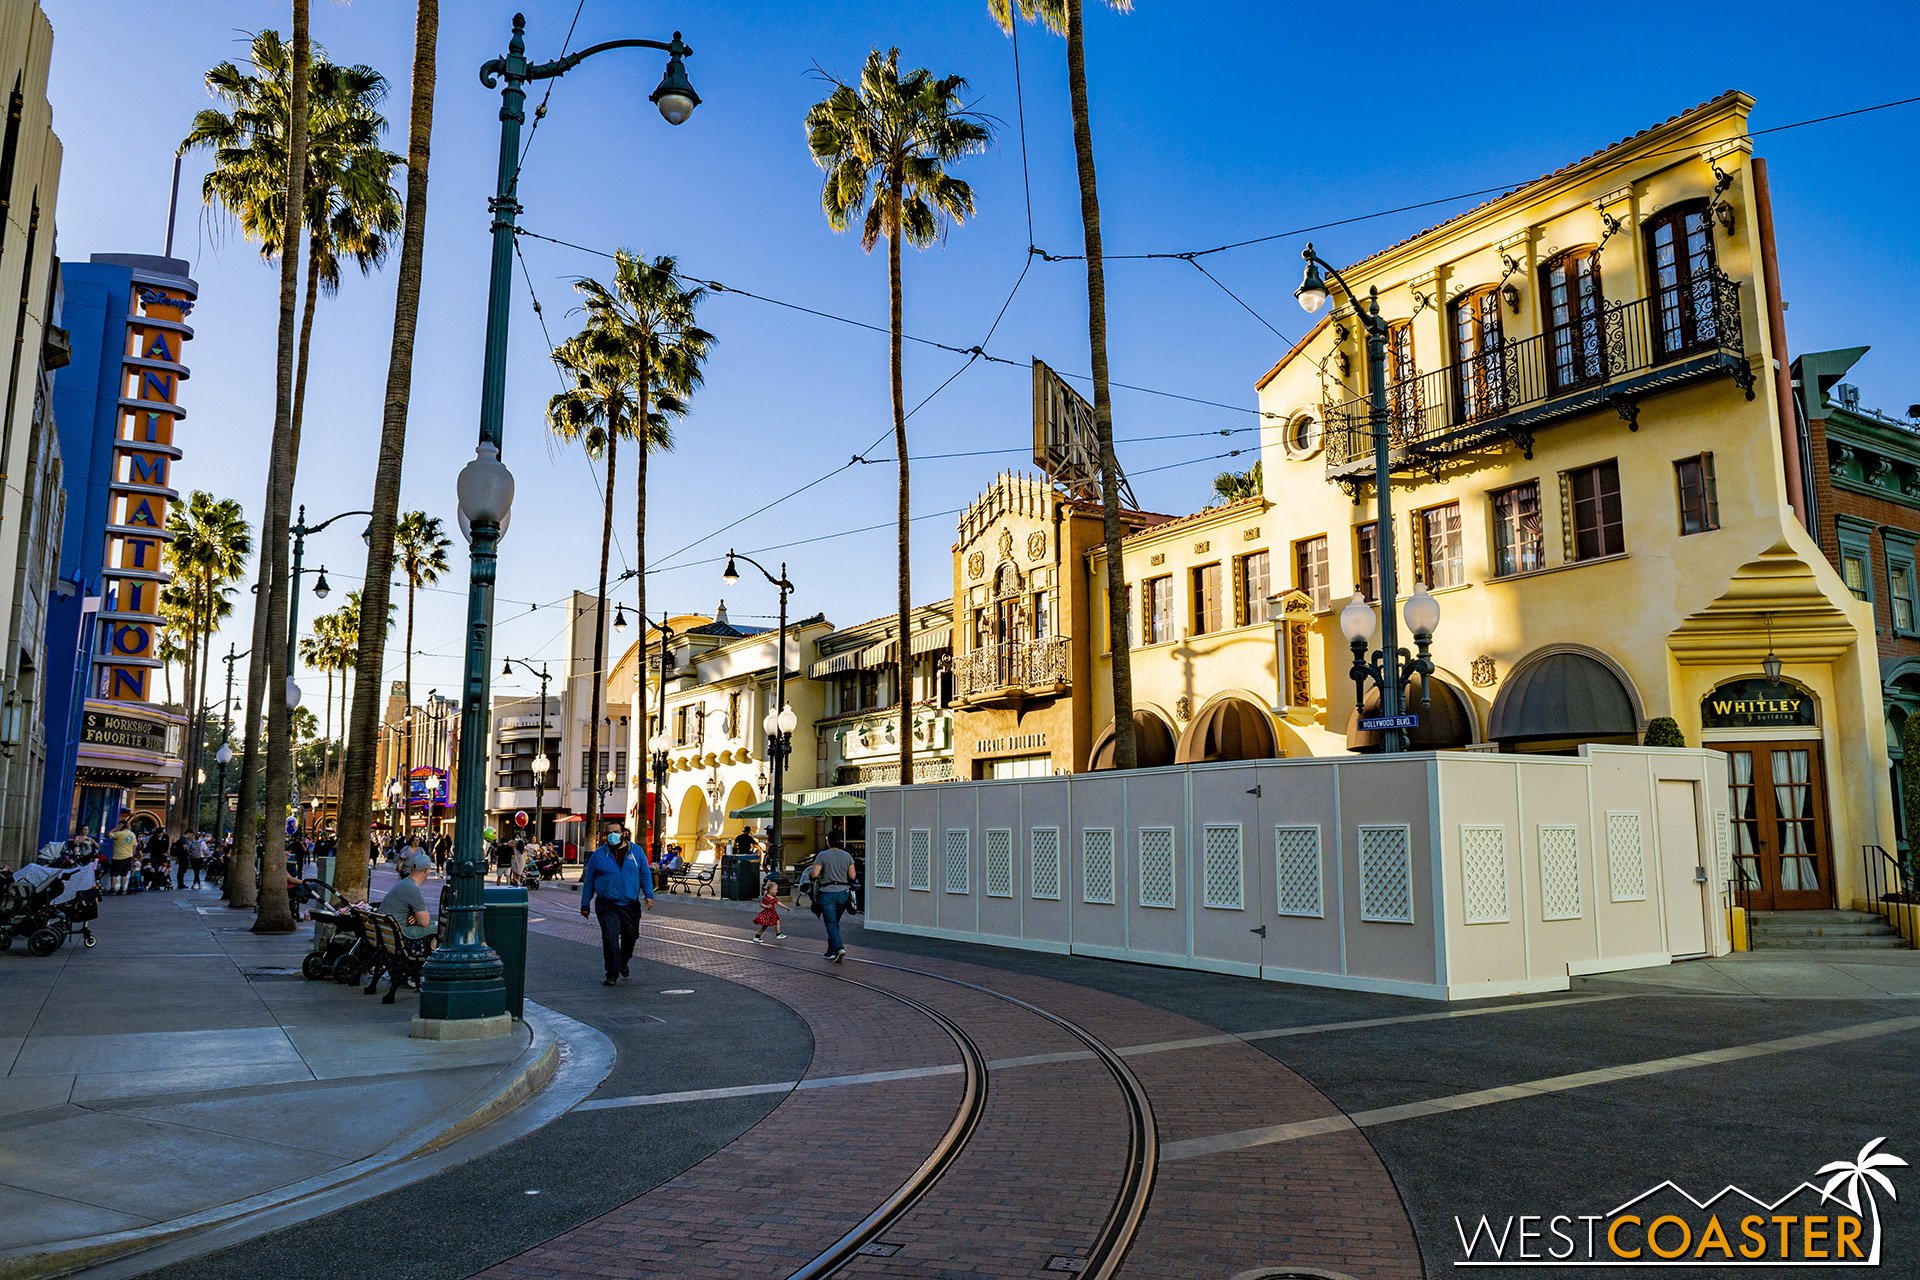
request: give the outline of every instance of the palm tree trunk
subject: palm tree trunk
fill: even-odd
[[[363,586],[338,826],[338,842],[342,853],[336,873],[339,890],[354,901],[366,897],[368,863],[358,854],[370,848],[377,755],[382,713],[377,703],[384,660],[395,525],[398,513],[422,276],[439,18],[439,0],[417,0],[404,217],[397,273],[393,331],[372,502],[371,532]]]
[[[191,799],[191,787],[198,754],[193,748],[195,727],[197,723],[197,708],[192,704],[195,669],[199,648],[199,634],[204,629],[197,585],[192,588],[190,615],[192,621],[184,643],[182,705],[185,733],[181,746],[183,768],[174,803],[169,808],[166,827],[169,837],[177,837],[183,829],[183,820]],[[169,667],[167,695],[168,704],[173,702]]]
[[[293,0],[293,49],[289,171],[282,255],[275,427],[276,452],[283,457],[263,531],[277,569],[267,601],[269,647],[279,655],[269,663],[287,668],[268,699],[270,753],[265,763],[265,804],[267,820],[254,933],[285,933],[293,930],[284,869],[285,830],[283,820],[291,794],[294,748],[290,713],[283,685],[293,674],[284,646],[293,591],[297,589],[288,572],[288,529],[298,444],[293,417],[299,265],[308,154],[309,69],[310,65],[309,0]]]
[[[1123,561],[1118,466],[1114,445],[1109,379],[1103,251],[1085,68],[1083,0],[1067,0],[1067,50],[1075,148],[1082,209],[1087,272],[1094,417],[1100,455],[1103,529],[1105,543],[1116,769],[1133,769],[1137,764],[1125,578]]]
[[[617,460],[618,423],[610,415],[608,424],[607,463],[604,490],[603,533],[601,548],[590,699],[589,743],[585,781],[587,794],[585,801],[587,822],[583,833],[588,840],[595,840],[600,816],[598,808],[599,742],[606,621],[608,567],[613,515]]]
[[[637,765],[634,771],[642,780],[640,786],[629,791],[637,822],[646,822],[645,796],[650,770],[646,765],[646,647],[647,623],[646,554],[647,491],[651,445],[650,416],[651,383],[650,370],[643,361],[637,384],[637,398],[640,447],[636,467],[636,558],[635,573],[640,653],[636,666],[636,705],[629,724],[634,725],[636,748],[629,757]],[[661,806],[659,798],[655,797],[655,823]],[[732,732],[739,734],[738,726],[729,726]],[[651,851],[650,839],[642,848]]]
[[[234,827],[234,851],[223,882],[228,905],[236,909],[252,909],[256,906],[257,887],[252,853],[255,830],[260,821],[259,790],[262,761],[262,709],[270,668],[268,599],[273,586],[276,561],[271,551],[269,519],[263,517],[256,575],[254,610],[245,694],[245,713],[241,729],[243,745]],[[284,462],[276,453],[269,466],[265,508],[270,515]]]
[[[913,750],[911,732],[913,713],[910,676],[909,632],[911,611],[911,514],[908,437],[906,428],[903,383],[903,350],[902,213],[901,178],[897,173],[890,183],[892,233],[888,237],[888,264],[890,299],[890,384],[898,473],[897,504],[898,539],[897,580],[898,627],[896,692],[899,705],[899,784],[910,785],[913,780]]]
[[[203,829],[201,810],[203,787],[197,774],[201,758],[204,754],[210,710],[206,700],[206,689],[211,661],[211,646],[215,629],[213,622],[214,606],[210,605],[209,624],[203,629],[199,667],[199,686],[195,696],[195,705],[199,713],[200,723],[195,739],[195,775],[192,830]],[[207,581],[211,600],[217,605],[219,587],[209,573]]]
[[[411,827],[411,782],[413,766],[414,726],[411,695],[411,671],[414,643],[416,584],[409,570],[407,593],[407,621],[405,633],[402,722],[404,735],[403,762],[400,775],[401,797],[400,813],[406,819],[401,825],[410,833]]]

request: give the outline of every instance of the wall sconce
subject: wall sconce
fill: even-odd
[[[1341,378],[1345,379],[1351,375],[1351,359],[1343,349],[1336,353],[1336,362]]]
[[[1734,234],[1735,224],[1734,210],[1730,204],[1718,203],[1714,207],[1714,214],[1725,234],[1730,236]]]
[[[1767,613],[1765,619],[1768,649],[1761,663],[1763,671],[1769,683],[1777,687],[1780,683],[1783,667],[1783,662],[1774,650],[1772,627],[1772,613]]]
[[[1520,311],[1520,294],[1518,289],[1512,282],[1501,285],[1500,294],[1507,307],[1513,314],[1518,315]]]

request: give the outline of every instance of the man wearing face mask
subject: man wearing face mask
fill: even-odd
[[[652,876],[647,861],[629,846],[622,825],[616,824],[608,830],[603,844],[591,854],[584,870],[582,882],[581,915],[587,919],[597,911],[601,933],[606,986],[614,986],[618,978],[628,976],[631,958],[636,945],[643,901],[650,905],[653,900]]]

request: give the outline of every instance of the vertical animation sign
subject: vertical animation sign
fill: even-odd
[[[104,593],[95,696],[114,702],[151,703],[153,674],[161,664],[157,649],[160,593],[168,578],[163,555],[170,504],[179,495],[170,485],[170,467],[182,454],[174,439],[177,425],[184,412],[178,401],[179,386],[188,373],[182,362],[184,344],[193,334],[184,319],[193,307],[193,296],[178,287],[136,283],[130,300],[126,342],[122,352],[121,392],[111,471],[103,573]]]

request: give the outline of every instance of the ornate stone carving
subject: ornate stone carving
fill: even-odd
[[[1496,680],[1495,660],[1489,655],[1481,654],[1471,661],[1470,678],[1474,686],[1485,687],[1493,685]]]
[[[1046,553],[1046,536],[1044,531],[1036,530],[1029,535],[1027,542],[1027,551],[1030,561],[1040,561]]]
[[[1176,700],[1174,709],[1176,718],[1182,721],[1191,720],[1192,708],[1191,697],[1182,694]]]
[[[976,550],[969,555],[967,561],[967,569],[969,578],[977,581],[984,576],[986,565],[986,559],[983,552]]]

